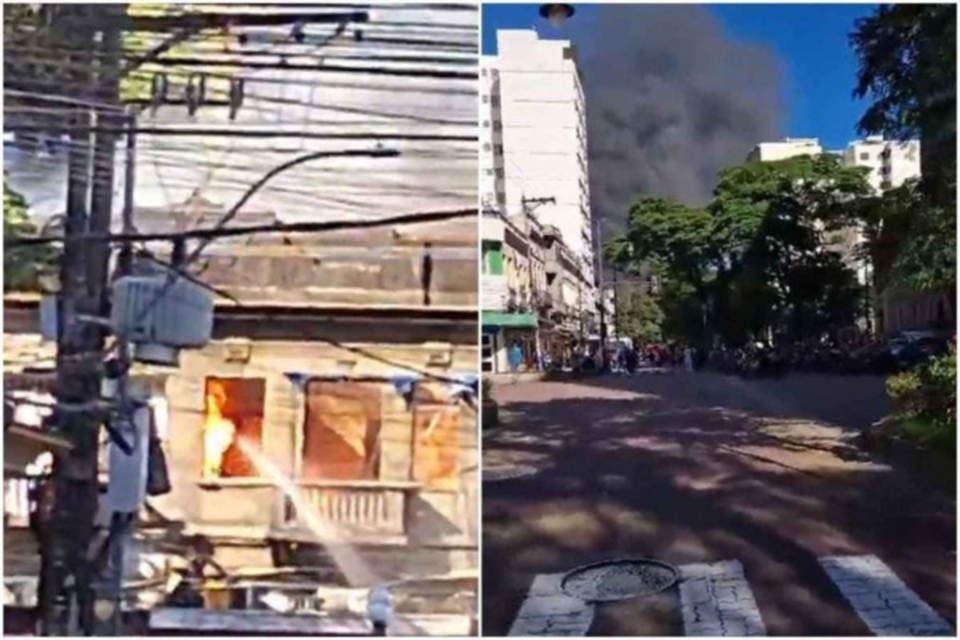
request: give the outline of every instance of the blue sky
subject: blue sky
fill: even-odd
[[[792,137],[819,137],[826,148],[843,148],[851,140],[858,137],[854,126],[865,108],[865,103],[852,99],[857,63],[847,38],[856,18],[871,14],[876,5],[867,4],[799,5],[754,5],[713,5],[708,8],[721,22],[728,33],[735,39],[766,44],[778,54],[785,70],[786,114],[784,135]],[[496,53],[495,33],[497,29],[538,27],[541,37],[571,37],[562,30],[558,32],[544,23],[537,14],[538,5],[488,5],[483,6],[483,53]],[[575,20],[597,9],[589,5],[578,4]]]

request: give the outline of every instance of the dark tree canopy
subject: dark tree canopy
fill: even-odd
[[[831,232],[850,224],[849,203],[869,192],[864,170],[844,167],[835,156],[801,157],[771,163],[749,163],[722,171],[712,202],[703,210],[656,198],[640,197],[630,209],[625,234],[611,243],[608,254],[615,263],[637,270],[639,264],[649,264],[663,279],[662,304],[665,333],[704,344],[716,337],[733,344],[775,336],[791,341],[821,338],[854,322],[860,297],[852,265],[840,256],[855,254],[855,247],[840,247],[831,239]]]
[[[921,145],[923,176],[919,185],[885,195],[883,203],[877,203],[867,219],[868,226],[885,229],[881,239],[886,262],[890,262],[890,283],[923,290],[943,291],[953,300],[956,280],[956,104],[957,74],[956,5],[952,3],[882,6],[871,16],[857,22],[851,41],[860,59],[856,95],[872,102],[860,122],[862,132],[884,134],[898,138],[919,137]]]

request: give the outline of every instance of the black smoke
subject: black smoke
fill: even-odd
[[[577,47],[586,101],[592,204],[595,215],[603,215],[608,233],[620,228],[630,203],[639,194],[673,198],[692,205],[704,204],[710,198],[719,169],[743,161],[757,142],[779,139],[783,110],[783,71],[774,50],[761,45],[738,41],[726,34],[720,21],[705,7],[674,5],[604,5],[573,19],[566,31]]]

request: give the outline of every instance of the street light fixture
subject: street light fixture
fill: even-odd
[[[541,17],[548,20],[555,28],[559,28],[561,24],[574,15],[575,11],[573,5],[562,3],[546,3],[540,6],[539,11]]]

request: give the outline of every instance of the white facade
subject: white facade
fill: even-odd
[[[865,167],[871,170],[867,178],[875,192],[899,187],[908,179],[921,177],[920,144],[918,140],[897,141],[885,140],[879,136],[851,142],[843,153],[844,164],[848,166]]]
[[[534,214],[540,223],[558,228],[564,242],[578,258],[589,281],[593,283],[594,261],[592,219],[588,176],[585,104],[573,47],[568,40],[540,40],[533,30],[498,30],[498,55],[486,57],[482,65],[487,74],[481,85],[481,136],[482,196],[496,202],[498,190],[502,188],[502,203],[508,213],[522,211],[524,198],[553,198],[556,202],[537,205]]]
[[[770,162],[782,160],[803,155],[810,155],[814,156],[822,154],[824,151],[817,138],[785,138],[784,140],[772,142],[765,142],[758,144],[747,158],[752,161]]]

